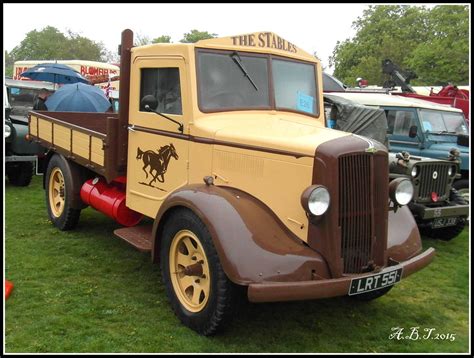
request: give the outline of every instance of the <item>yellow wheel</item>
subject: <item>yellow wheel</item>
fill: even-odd
[[[51,210],[52,214],[56,217],[60,217],[64,210],[65,202],[65,189],[64,176],[60,169],[57,167],[52,170],[49,179],[49,188],[48,186],[49,203]]]
[[[208,260],[201,243],[194,233],[188,230],[180,230],[174,237],[172,241],[169,253],[169,266],[173,288],[181,304],[190,312],[198,312],[202,310],[208,301],[210,293],[210,276]]]
[[[72,229],[77,225],[79,218],[81,209],[83,205],[79,192],[83,181],[80,170],[74,163],[67,161],[62,155],[54,154],[48,164],[45,174],[45,187],[46,191],[45,195],[49,217],[52,223],[61,230],[68,230]]]
[[[180,208],[175,210],[167,218],[163,227],[158,234],[160,241],[160,262],[163,281],[171,305],[178,318],[187,326],[203,335],[211,335],[226,326],[228,320],[232,317],[237,301],[237,288],[227,277],[222,267],[211,236],[205,224],[190,209]]]

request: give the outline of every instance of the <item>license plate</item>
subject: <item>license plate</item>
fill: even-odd
[[[456,225],[457,221],[457,217],[449,217],[447,218],[438,218],[434,219],[432,223],[432,227],[433,229]]]
[[[363,293],[372,291],[386,287],[391,286],[400,281],[402,274],[402,268],[392,270],[368,276],[357,278],[352,279],[348,295],[355,295]]]

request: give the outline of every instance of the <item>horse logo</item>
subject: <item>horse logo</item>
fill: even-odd
[[[153,182],[157,181],[161,183],[165,182],[164,175],[166,172],[171,158],[178,160],[179,157],[173,144],[172,144],[161,147],[157,152],[150,150],[142,151],[138,146],[136,160],[142,160],[144,165],[142,169],[145,173],[147,180],[151,175],[151,179],[149,183],[141,182],[139,183],[141,184],[154,187]]]

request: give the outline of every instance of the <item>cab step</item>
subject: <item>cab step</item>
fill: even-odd
[[[140,226],[128,227],[117,229],[114,232],[115,235],[124,240],[133,246],[140,251],[145,252],[151,252],[152,246],[151,233],[152,235],[152,225],[144,225]]]

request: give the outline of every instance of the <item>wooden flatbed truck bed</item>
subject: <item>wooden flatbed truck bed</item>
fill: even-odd
[[[119,154],[117,148],[117,137],[119,125],[119,118],[117,113],[91,113],[57,112],[52,113],[44,111],[30,112],[29,135],[33,140],[52,151],[62,154],[66,158],[79,164],[104,177],[109,181],[124,173],[118,169],[117,162]]]

